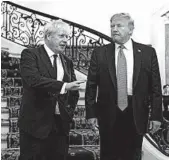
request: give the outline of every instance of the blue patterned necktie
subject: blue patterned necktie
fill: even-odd
[[[126,60],[123,50],[124,49],[126,48],[122,45],[118,47],[120,48],[119,50],[117,62],[117,98],[118,106],[122,111],[125,110],[125,109],[128,105],[127,88],[127,64]]]

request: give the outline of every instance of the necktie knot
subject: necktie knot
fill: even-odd
[[[120,45],[119,48],[121,49],[125,49],[125,46],[124,45]]]
[[[58,57],[58,54],[54,54],[53,57],[56,58]]]

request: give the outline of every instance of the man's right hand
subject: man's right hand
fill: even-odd
[[[98,123],[97,118],[91,118],[87,120],[87,122],[90,127],[93,131],[98,131]]]
[[[82,83],[86,82],[86,80],[77,80],[79,81],[74,81],[66,84],[65,89],[67,91],[74,90],[78,90],[82,89],[80,85]]]

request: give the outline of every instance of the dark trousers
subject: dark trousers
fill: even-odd
[[[169,96],[163,96],[163,101],[164,111],[168,111],[169,101]]]
[[[108,144],[105,143],[104,146],[109,147],[108,149],[104,151],[103,155],[101,155],[101,160],[141,160],[141,154],[142,146],[143,136],[138,134],[136,130],[136,129],[133,117],[132,101],[131,96],[128,100],[129,104],[127,108],[123,111],[122,111],[118,108],[117,107],[116,116],[116,120],[114,125],[111,131],[109,139]]]
[[[56,124],[57,130],[55,127],[46,138],[42,139],[36,138],[29,134],[24,131],[20,130],[20,160],[65,160],[66,156],[68,152],[68,145],[69,141],[68,137],[64,132],[62,128],[61,118],[58,116],[54,118],[56,118]]]

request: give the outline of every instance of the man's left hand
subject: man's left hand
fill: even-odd
[[[160,129],[161,123],[160,121],[150,121],[150,127],[149,125],[150,129],[150,133],[154,134],[156,132]]]

